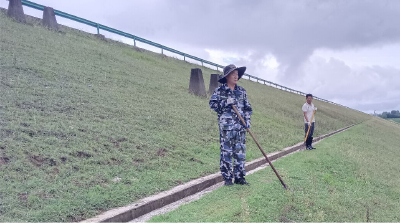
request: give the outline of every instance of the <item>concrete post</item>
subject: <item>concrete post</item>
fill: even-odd
[[[100,34],[94,34],[94,36],[100,39],[105,41],[106,39],[104,35]]]
[[[9,0],[8,13],[7,11],[8,16],[13,18],[18,21],[21,22],[25,23],[26,21],[25,15],[23,9],[21,0]]]
[[[201,69],[197,68],[193,68],[195,69],[191,69],[191,74],[189,88],[189,92],[202,97],[206,97],[206,93],[204,81]]]
[[[220,85],[218,81],[219,77],[219,74],[211,74],[210,79],[209,90],[208,92],[210,95],[213,94],[214,90]]]
[[[54,9],[50,7],[45,7],[43,13],[43,26],[44,26],[50,29],[57,30],[59,29],[58,25],[54,11]]]

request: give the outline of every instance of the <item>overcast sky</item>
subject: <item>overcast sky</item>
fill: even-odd
[[[352,0],[311,0],[307,1],[289,0],[253,0],[249,1],[229,0],[135,0],[127,1],[81,0],[32,0],[38,3],[121,30],[222,65],[233,63],[239,66],[247,66],[247,73],[282,85],[354,108],[368,113],[395,110],[400,110],[400,0],[366,0],[362,1]],[[91,32],[96,32],[96,29],[75,23],[61,18],[57,18],[60,23],[79,28]],[[24,8],[26,14],[42,17],[41,13],[36,10]],[[104,33],[109,37],[127,42],[131,41]],[[8,7],[8,1],[0,0],[0,7]]]

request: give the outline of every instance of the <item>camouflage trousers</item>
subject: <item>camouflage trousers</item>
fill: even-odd
[[[231,180],[233,177],[238,179],[242,178],[246,175],[245,166],[245,158],[246,148],[245,143],[246,131],[239,131],[231,130],[227,131],[221,130],[220,133],[220,148],[221,152],[220,157],[220,168],[222,176],[226,180]],[[232,157],[234,160],[234,176],[232,173]]]

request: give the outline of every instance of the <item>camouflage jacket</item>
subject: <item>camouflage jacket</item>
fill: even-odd
[[[239,118],[231,106],[227,106],[227,99],[233,97],[235,102],[234,104],[237,108],[240,114],[246,122],[247,126],[251,127],[250,126],[251,122],[250,117],[252,113],[252,109],[250,104],[247,98],[247,94],[245,89],[237,85],[233,91],[226,85],[228,84],[224,84],[217,88],[216,88],[209,102],[210,108],[217,112],[218,115],[219,127],[220,130],[244,130],[244,129]]]

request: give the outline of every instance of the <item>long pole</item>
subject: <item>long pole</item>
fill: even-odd
[[[256,143],[258,147],[271,167],[275,173],[276,175],[279,179],[284,188],[284,189],[288,189],[287,188],[286,184],[285,184],[276,170],[263,150],[258,142],[252,133],[249,128],[246,128],[249,133],[253,139]],[[244,126],[246,126],[246,123],[238,111],[235,105],[232,105],[233,110],[234,110],[240,119]]]

